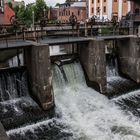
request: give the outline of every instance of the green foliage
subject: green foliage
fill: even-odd
[[[19,6],[14,7],[14,9],[16,16],[20,22],[25,24],[29,26],[32,24],[33,20],[33,12],[34,10],[34,14],[35,22],[39,22],[42,16],[44,16],[44,12],[47,13],[48,9],[48,8],[44,0],[36,0],[36,1],[35,3],[27,4],[29,5],[19,7]]]
[[[48,9],[46,4],[44,0],[36,0],[35,11],[35,20],[38,21],[39,21],[42,16],[43,18],[44,11],[45,13]]]
[[[13,9],[13,6],[11,2],[8,2],[8,6],[12,9]]]
[[[101,34],[106,35],[110,35],[112,31],[112,28],[103,28],[102,27]]]
[[[60,4],[61,3],[56,3],[55,7],[56,6],[57,7],[58,6],[59,8]]]

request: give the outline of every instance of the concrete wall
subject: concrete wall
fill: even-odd
[[[33,46],[30,48],[25,49],[25,60],[27,68],[29,72],[29,74],[31,85],[32,93],[33,97],[35,97],[39,102],[44,110],[47,110],[54,106],[53,88],[52,87],[52,76],[50,66],[50,62],[49,47],[48,45],[44,45],[36,44],[37,45]]]
[[[98,91],[98,89],[94,83],[97,83],[100,91],[102,93],[106,93],[106,63],[105,52],[105,48],[104,41],[102,40],[92,40],[87,44],[83,44],[83,42],[80,46],[80,59],[86,74],[89,82],[89,86],[95,87]]]
[[[125,75],[130,77],[132,79],[138,83],[140,83],[140,48],[139,44],[140,42],[138,38],[129,38],[131,39],[122,40],[118,40],[117,43],[119,49],[118,49],[119,65],[119,69],[121,73]]]

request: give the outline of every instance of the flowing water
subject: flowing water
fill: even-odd
[[[114,62],[111,61],[110,63],[109,61],[106,67],[107,75],[107,87],[108,97],[111,98],[122,95],[135,90],[139,89],[139,84],[138,84],[135,82],[129,79],[124,78],[119,75],[118,68],[118,64],[117,59],[114,59]]]
[[[79,63],[70,64],[64,65],[60,68],[57,66],[53,66],[53,82],[55,97],[55,102],[56,106],[52,116],[47,118],[46,112],[41,112],[38,105],[27,95],[22,97],[22,96],[15,99],[11,99],[1,102],[1,106],[3,114],[3,120],[6,119],[4,125],[7,129],[7,133],[11,140],[32,140],[30,139],[39,140],[140,140],[140,120],[138,116],[134,114],[127,103],[130,99],[137,107],[136,109],[139,113],[140,108],[139,103],[139,99],[140,91],[136,91],[131,93],[114,98],[110,100],[105,96],[100,94],[91,88],[87,87],[82,69]],[[21,120],[17,123],[10,118],[8,114],[15,116],[17,122],[21,116]],[[9,114],[9,109],[10,107],[12,111]],[[10,122],[11,123],[6,124],[6,120]],[[43,113],[41,117],[38,116]],[[35,116],[39,119],[34,118]],[[22,119],[22,115],[24,116]],[[9,125],[12,124],[12,126]]]
[[[90,88],[88,88],[85,82],[84,76],[80,65],[75,63],[76,64],[72,64],[63,66],[63,68],[67,78],[67,82],[66,83],[64,79],[63,76],[59,68],[55,68],[54,75],[55,82],[54,83],[56,98],[56,102],[57,106],[61,109],[63,122],[64,122],[69,125],[73,135],[73,139],[78,140],[130,140],[134,139],[135,140],[140,139],[140,132],[139,120],[130,113],[129,114],[120,109],[115,103],[116,103],[122,100],[120,99],[108,100],[107,97],[106,97],[102,95]],[[62,87],[61,89],[59,88]]]

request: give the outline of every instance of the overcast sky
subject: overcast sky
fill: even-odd
[[[64,0],[45,0],[46,4],[49,6],[55,6],[56,3],[62,3],[66,1]],[[26,4],[30,3],[35,2],[35,0],[24,0]]]

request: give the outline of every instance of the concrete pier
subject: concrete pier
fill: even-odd
[[[36,44],[31,47],[26,49],[25,50],[25,61],[29,75],[31,87],[32,92],[32,96],[36,98],[37,99],[44,110],[47,110],[53,107],[54,105],[54,100],[52,84],[52,75],[50,65],[50,60],[49,47],[48,45]]]
[[[140,43],[140,39],[135,37],[129,39],[119,40],[117,41],[117,45],[119,49],[118,49],[119,65],[119,69],[121,73],[129,77],[138,83],[140,83],[140,45],[139,47]]]
[[[80,60],[82,64],[88,79],[87,85],[94,87],[95,89],[100,91],[102,94],[106,93],[106,63],[105,52],[105,48],[104,41],[102,40],[92,40],[88,42],[90,43],[84,44],[80,44]]]

